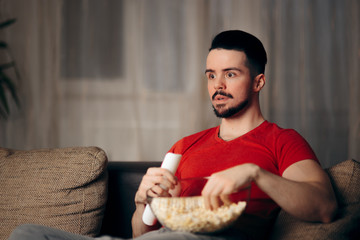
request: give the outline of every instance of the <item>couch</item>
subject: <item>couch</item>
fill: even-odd
[[[160,166],[160,162],[116,162],[108,161],[106,154],[102,149],[95,147],[74,147],[67,148],[28,150],[16,150],[0,148],[0,239],[6,239],[13,229],[19,224],[30,223],[42,224],[76,233],[90,236],[107,235],[130,238],[132,233],[130,224],[131,216],[135,208],[133,200],[135,192],[143,175],[149,167]],[[268,239],[360,239],[360,163],[354,160],[346,160],[326,170],[333,184],[339,205],[339,210],[334,222],[328,224],[304,222],[293,217],[282,211],[275,222],[274,227]]]

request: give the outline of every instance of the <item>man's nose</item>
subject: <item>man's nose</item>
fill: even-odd
[[[218,77],[215,81],[214,87],[216,90],[221,89],[226,89],[226,81],[224,76],[219,76],[221,77]]]

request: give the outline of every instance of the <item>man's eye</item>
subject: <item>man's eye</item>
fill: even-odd
[[[231,72],[230,72],[225,75],[229,78],[235,77],[235,74]]]
[[[209,74],[208,77],[208,79],[215,79],[215,75],[213,74]]]

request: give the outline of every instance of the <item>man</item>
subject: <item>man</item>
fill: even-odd
[[[184,138],[176,143],[169,151],[183,155],[175,175],[163,168],[150,168],[144,176],[135,197],[136,209],[133,216],[132,223],[134,237],[139,240],[199,239],[210,240],[235,239],[264,239],[280,208],[301,219],[311,221],[330,222],[336,212],[337,204],[329,179],[320,166],[315,155],[305,140],[295,130],[283,129],[265,120],[261,112],[259,102],[259,94],[265,83],[264,71],[267,60],[266,53],[261,42],[255,37],[242,31],[235,30],[222,32],[214,38],[207,59],[205,71],[208,83],[208,90],[215,114],[222,119],[220,126],[206,130]],[[179,194],[185,196],[195,192],[204,196],[207,208],[214,209],[225,203],[228,195],[237,191],[245,184],[252,183],[252,195],[251,206],[232,228],[215,234],[196,234],[171,231],[158,225],[148,226],[141,221],[146,204],[146,192],[151,188],[153,194],[160,196],[174,196],[179,185],[177,179],[210,176],[210,178],[203,189],[199,189],[195,184]],[[49,236],[61,239],[66,235],[67,239],[90,239],[86,237],[73,235],[49,228],[29,225],[19,227],[9,239],[54,239]]]
[[[220,126],[184,138],[174,145],[170,151],[184,155],[175,176],[182,178],[205,176],[211,176],[201,193],[205,197],[207,208],[216,208],[223,204],[225,196],[237,191],[243,185],[250,182],[254,183],[251,190],[256,199],[262,200],[237,227],[243,233],[254,238],[263,238],[275,217],[279,206],[289,213],[303,220],[312,221],[330,222],[334,216],[337,206],[335,197],[329,179],[320,166],[316,157],[306,142],[299,134],[292,130],[282,129],[277,126],[266,121],[261,113],[259,101],[259,93],[266,83],[264,72],[267,59],[265,50],[261,42],[255,37],[242,31],[227,31],[221,33],[214,38],[207,59],[205,71],[208,83],[208,91],[216,115],[222,119]],[[153,168],[148,170],[141,183],[135,198],[136,208],[132,221],[134,237],[138,236],[155,229],[142,223],[141,217],[146,201],[146,190],[150,188],[159,196],[169,196],[177,184],[176,177],[165,169]],[[165,186],[168,191],[159,185]]]

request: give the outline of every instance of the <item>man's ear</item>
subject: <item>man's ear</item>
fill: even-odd
[[[253,88],[254,92],[260,92],[260,90],[264,87],[266,80],[265,76],[264,74],[260,74],[256,76],[253,83]]]

